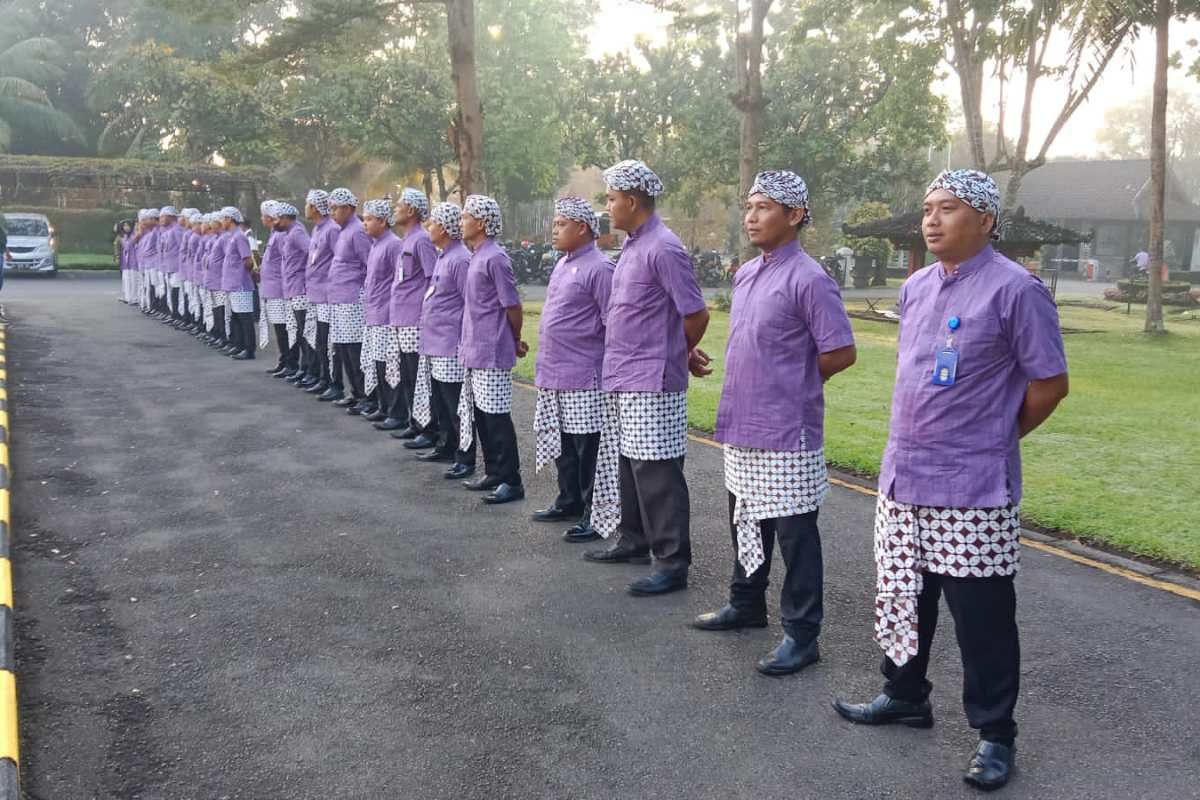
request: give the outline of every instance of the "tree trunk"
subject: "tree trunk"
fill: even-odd
[[[986,171],[988,166],[983,137],[983,122],[981,108],[983,65],[982,54],[978,60],[973,41],[969,39],[965,11],[960,0],[947,0],[946,12],[952,33],[952,65],[959,79],[960,96],[972,165],[975,169]]]
[[[475,33],[474,0],[446,0],[449,45],[452,79],[456,91],[457,109],[454,131],[454,144],[459,162],[459,184],[463,198],[472,193],[483,191],[484,187],[482,172],[483,144],[483,129],[482,110],[475,59]]]
[[[436,166],[435,173],[437,180],[438,192],[439,200],[444,203],[447,199],[448,194],[447,190],[443,164],[439,160]]]
[[[1156,53],[1151,129],[1151,164],[1150,267],[1144,332],[1152,334],[1165,333],[1162,300],[1162,271],[1164,257],[1166,166],[1166,118],[1168,93],[1169,31],[1173,0],[1157,0],[1155,17]]]
[[[745,200],[758,171],[758,158],[766,105],[762,90],[762,56],[764,40],[764,22],[773,0],[750,0],[751,8],[750,28],[748,32],[738,34],[736,41],[737,92],[733,99],[733,103],[741,115],[739,158],[739,200]],[[749,244],[743,231],[740,235],[741,261],[755,257],[755,250]]]

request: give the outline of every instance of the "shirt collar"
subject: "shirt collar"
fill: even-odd
[[[657,213],[654,213],[635,231],[628,235],[628,240],[635,240],[652,232],[661,225],[661,220]]]
[[[959,264],[954,273],[946,276],[944,267],[937,272],[945,280],[960,279],[969,276],[991,261],[995,254],[994,249],[990,243],[984,246],[980,251],[970,258]]]
[[[597,248],[594,240],[593,240],[571,252],[566,255],[566,261],[573,261],[581,257],[589,255],[595,252]]]
[[[764,264],[771,264],[786,260],[798,254],[801,250],[799,241],[794,239],[773,251],[762,251],[762,260]]]

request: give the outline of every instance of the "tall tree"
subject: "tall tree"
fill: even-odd
[[[47,90],[66,74],[62,66],[64,51],[54,40],[40,37],[24,38],[12,27],[0,35],[0,153],[8,152],[16,144],[20,150],[22,144],[27,149],[40,140],[49,139],[82,142],[82,133],[70,117],[52,105]]]
[[[749,24],[747,30],[741,31],[741,1],[735,0],[736,18],[736,91],[730,97],[740,116],[739,166],[738,198],[746,198],[759,168],[759,157],[766,107],[762,84],[762,69],[766,19],[773,0],[749,0]],[[741,240],[742,261],[754,257],[755,251],[743,232]]]

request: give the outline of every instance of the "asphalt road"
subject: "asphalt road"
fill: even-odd
[[[776,641],[778,629],[721,635],[690,630],[691,616],[723,602],[730,559],[718,450],[693,443],[687,465],[692,494],[696,561],[690,591],[655,600],[628,597],[622,586],[646,568],[595,566],[526,515],[553,496],[552,470],[532,475],[532,393],[519,390],[516,411],[530,500],[492,510],[368,426],[265,376],[267,359],[238,364],[118,303],[115,279],[96,276],[53,281],[9,280],[0,295],[10,319],[8,376],[15,459],[15,573],[24,783],[30,798],[302,799],[567,798],[960,798],[974,795],[959,778],[975,739],[959,709],[960,666],[946,615],[932,673],[938,726],[929,731],[857,728],[841,722],[828,705],[835,693],[871,698],[880,684],[872,627],[871,498],[836,488],[821,515],[827,569],[827,616],[822,663],[790,679],[764,679],[751,667]],[[1018,589],[1024,653],[1018,777],[1002,795],[1025,798],[1200,798],[1200,607],[1193,602],[1037,551],[1026,550]]]

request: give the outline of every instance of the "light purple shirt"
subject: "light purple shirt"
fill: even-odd
[[[352,216],[338,235],[330,268],[327,289],[327,302],[331,304],[350,304],[359,302],[359,292],[363,287],[366,275],[366,265],[372,242],[361,221],[357,216]]]
[[[139,269],[144,270],[158,269],[157,248],[157,241],[158,227],[149,230],[142,235],[137,244],[138,248],[138,257]]]
[[[260,266],[260,278],[259,291],[262,299],[283,299],[282,274],[282,263],[279,252],[279,243],[282,236],[277,232],[272,231],[268,238]]]
[[[682,317],[704,310],[705,304],[690,258],[677,236],[655,214],[626,240],[614,273],[606,330],[602,388],[606,391],[655,392],[681,392],[686,390],[688,377],[688,351]]]
[[[215,235],[210,235],[210,242],[207,261],[206,286],[211,290],[220,291],[222,286],[222,277],[224,257],[228,233],[222,232]]]
[[[596,246],[593,241],[559,259],[550,277],[540,322],[535,384],[541,388],[560,390],[574,390],[598,388],[603,366],[606,321],[615,266]]]
[[[506,309],[521,304],[509,256],[493,239],[487,238],[471,256],[468,270],[463,321],[459,352],[460,359],[465,367],[472,369],[511,369],[516,364],[516,343],[507,319]]]
[[[364,288],[365,324],[372,326],[387,325],[389,321],[389,309],[394,275],[400,262],[403,242],[389,229],[385,229],[382,235],[373,239],[373,244],[367,258]]]
[[[306,279],[306,291],[310,302],[316,304],[326,304],[330,268],[334,257],[334,251],[341,229],[330,217],[324,217],[314,228],[310,238],[307,274]]]
[[[167,273],[174,273],[178,271],[182,231],[176,224],[166,228],[160,228],[157,239],[158,243],[158,257],[159,269]]]
[[[790,452],[819,450],[823,445],[824,400],[818,355],[854,345],[853,332],[836,284],[795,240],[773,252],[765,253],[743,265],[734,276],[729,338],[726,351],[724,383],[717,416],[715,437],[718,441],[741,447]]]
[[[223,291],[232,292],[252,291],[254,287],[253,280],[249,271],[245,268],[244,260],[250,257],[251,251],[247,236],[239,228],[225,233],[226,239],[222,268],[221,287]]]
[[[194,233],[189,229],[183,229],[180,248],[179,272],[182,279],[188,281],[192,280],[193,268],[194,244]]]
[[[438,256],[430,283],[432,288],[426,290],[420,321],[420,355],[450,357],[456,355],[461,333],[468,273],[471,253],[460,240],[451,240],[444,251]]]
[[[880,473],[880,492],[899,502],[936,507],[987,508],[1019,503],[1022,493],[1018,416],[1029,381],[1066,374],[1067,366],[1055,304],[1045,286],[1022,266],[995,252],[990,244],[947,277],[938,262],[915,273],[902,287],[899,303],[901,316],[896,377],[889,437]],[[962,323],[952,339],[958,354],[957,373],[952,387],[932,384],[935,355],[947,346],[948,320],[956,315]]]
[[[389,317],[390,324],[398,327],[419,325],[421,316],[424,296],[435,268],[438,254],[426,230],[417,224],[402,238],[402,258],[392,286]]]
[[[136,246],[132,234],[122,238],[122,245],[121,270],[137,270]]]
[[[310,246],[309,236],[303,224],[297,221],[291,224],[285,231],[279,233],[279,256],[282,262],[283,296],[288,299],[306,295],[306,272]]]

